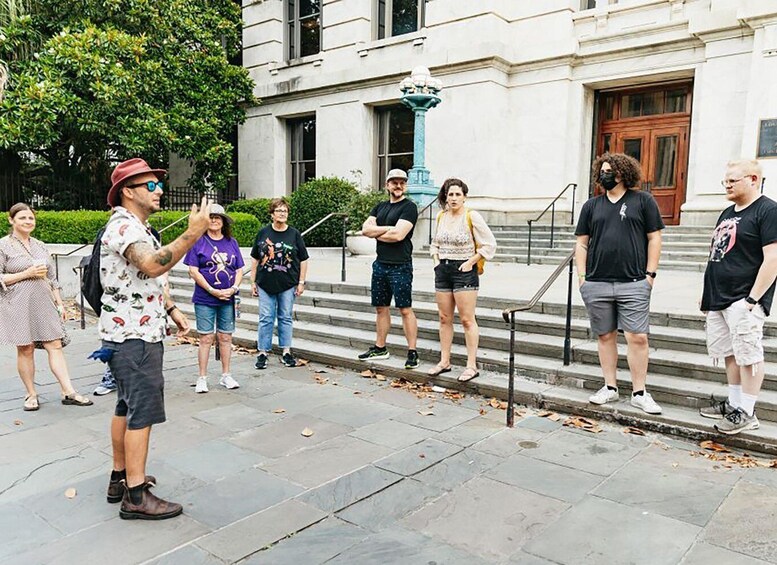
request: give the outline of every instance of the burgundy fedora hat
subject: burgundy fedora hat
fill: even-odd
[[[155,175],[159,179],[165,176],[167,171],[163,169],[152,169],[143,159],[137,158],[132,158],[117,165],[111,175],[111,181],[112,185],[107,196],[107,201],[109,206],[114,207],[120,205],[119,190],[123,183],[130,178],[141,174],[150,173]]]

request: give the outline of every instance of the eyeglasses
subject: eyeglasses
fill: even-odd
[[[131,185],[127,185],[127,188],[135,188],[145,186],[149,192],[153,192],[157,189],[164,190],[164,185],[163,181],[147,181],[147,182]]]
[[[725,179],[720,181],[721,186],[725,188],[727,188],[748,177],[750,175],[746,175],[737,179]]]

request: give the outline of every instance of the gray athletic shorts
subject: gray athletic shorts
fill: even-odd
[[[117,401],[114,415],[127,418],[127,429],[142,429],[165,421],[163,363],[163,342],[150,343],[135,338],[122,343],[103,341],[103,347],[113,349],[114,353],[109,362],[110,368],[117,385]]]
[[[592,331],[595,335],[600,336],[619,329],[630,333],[645,334],[649,333],[649,311],[652,288],[646,278],[635,282],[610,282],[586,281],[580,288],[580,292],[588,312]]]

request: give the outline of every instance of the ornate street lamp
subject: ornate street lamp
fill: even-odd
[[[437,191],[430,176],[430,172],[425,166],[425,115],[428,110],[437,106],[442,101],[438,94],[442,87],[442,82],[432,77],[429,70],[425,67],[420,66],[413,69],[410,76],[401,81],[400,88],[403,93],[401,101],[415,113],[413,166],[408,173],[408,195],[422,208],[436,197]]]

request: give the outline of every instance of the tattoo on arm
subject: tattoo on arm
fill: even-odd
[[[172,253],[167,247],[163,247],[156,252],[154,257],[156,262],[161,265],[164,266],[168,265],[172,260]]]
[[[133,265],[138,268],[141,268],[141,266],[151,255],[155,253],[153,248],[150,244],[144,243],[134,243],[127,247],[124,254],[126,259]]]

